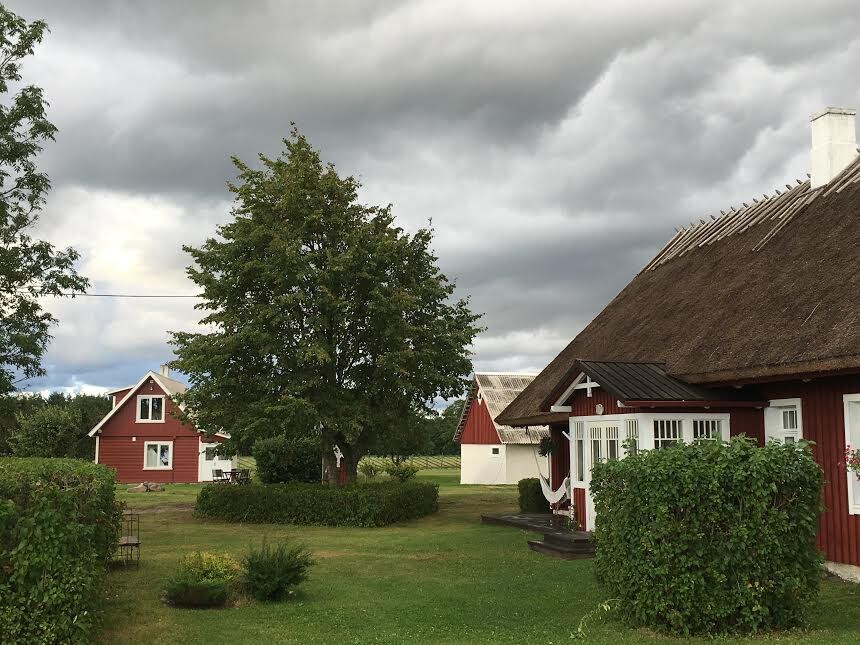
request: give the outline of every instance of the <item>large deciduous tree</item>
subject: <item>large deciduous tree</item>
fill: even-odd
[[[38,297],[85,291],[87,281],[75,273],[74,264],[79,255],[72,249],[57,250],[49,242],[31,237],[31,231],[41,212],[50,183],[48,177],[36,168],[36,158],[44,142],[53,140],[56,129],[46,117],[46,104],[41,88],[23,84],[20,69],[22,60],[33,53],[35,45],[42,40],[46,27],[43,21],[28,22],[0,5],[0,395],[9,393],[22,380],[44,375],[41,358],[51,338],[50,327],[57,321],[40,306]]]
[[[207,432],[228,431],[232,437],[227,449],[247,451],[259,437],[285,434],[318,436],[330,482],[335,478],[333,447],[337,444],[344,455],[348,481],[354,479],[358,460],[370,451],[384,452],[416,410],[430,410],[434,398],[462,395],[471,366],[469,348],[479,328],[466,300],[454,300],[454,284],[441,273],[431,248],[432,230],[422,229],[411,236],[395,225],[390,207],[363,206],[357,199],[358,180],[339,176],[333,165],[323,163],[319,154],[295,128],[278,158],[259,157],[263,167],[257,170],[234,158],[240,176],[229,188],[236,194],[233,218],[199,248],[185,247],[194,260],[188,275],[202,290],[203,332],[173,334],[177,358],[172,365],[188,375],[192,387],[181,397],[186,416]]]

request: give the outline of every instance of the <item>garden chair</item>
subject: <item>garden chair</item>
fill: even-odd
[[[117,546],[116,561],[121,562],[125,565],[133,563],[139,567],[141,542],[139,534],[140,518],[139,514],[126,511],[123,514],[121,526],[121,534],[119,538]]]
[[[237,483],[242,484],[247,484],[251,482],[250,473],[250,469],[240,469],[237,479]]]
[[[224,473],[222,469],[213,469],[213,482],[218,483],[223,483],[227,482],[227,478]]]

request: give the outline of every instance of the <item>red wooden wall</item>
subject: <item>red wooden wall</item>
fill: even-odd
[[[502,444],[495,427],[492,418],[484,401],[474,398],[471,402],[463,430],[458,441],[462,444]]]
[[[572,491],[573,498],[572,502],[576,510],[576,517],[579,531],[585,531],[586,523],[586,504],[585,495],[586,493],[584,488],[573,488]]]
[[[198,475],[200,434],[193,428],[178,421],[173,415],[176,407],[168,395],[165,399],[165,423],[136,423],[137,395],[153,394],[158,395],[166,394],[154,379],[150,378],[132,396],[102,427],[99,435],[99,447],[98,462],[115,469],[117,482],[130,483],[146,481],[163,482],[198,482]],[[144,470],[144,442],[158,440],[173,441],[172,470]],[[216,437],[205,437],[205,442],[215,442],[221,440]]]

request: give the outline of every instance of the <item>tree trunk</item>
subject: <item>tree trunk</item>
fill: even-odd
[[[333,449],[324,450],[323,457],[323,482],[329,486],[348,485],[354,483],[357,477],[357,466],[361,456],[355,448],[343,442],[337,444],[340,448],[343,454],[341,461],[341,467],[344,472],[343,478],[340,474],[337,467],[337,461]]]

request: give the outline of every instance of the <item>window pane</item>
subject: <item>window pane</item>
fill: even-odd
[[[215,457],[215,449],[213,448],[206,448],[205,451],[205,458],[204,456],[205,461],[213,461]]]
[[[151,420],[162,420],[163,408],[163,398],[151,398]]]
[[[581,438],[576,441],[576,475],[577,481],[584,481],[584,442]]]
[[[788,444],[794,444],[795,442],[795,438],[796,437],[788,435],[790,436],[785,436],[785,443]]]
[[[797,411],[794,409],[783,410],[782,416],[783,418],[783,429],[788,430],[797,430]]]
[[[158,447],[160,448],[160,466],[170,466],[170,444],[162,444]]]
[[[158,467],[158,445],[154,444],[151,444],[146,446],[146,467]]]
[[[143,420],[149,420],[149,399],[145,397],[141,397],[139,400],[140,409],[139,412],[139,418]]]

